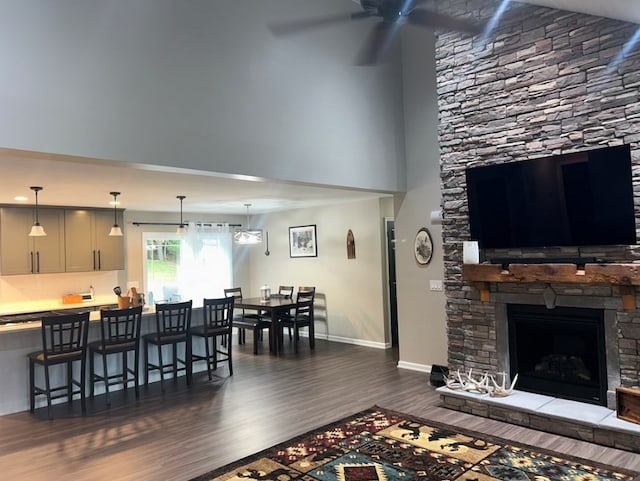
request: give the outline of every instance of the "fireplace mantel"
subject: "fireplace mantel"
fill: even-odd
[[[640,285],[640,264],[632,263],[588,263],[582,268],[576,264],[566,263],[520,264],[513,263],[506,266],[498,264],[463,264],[462,279],[473,283],[480,290],[480,299],[485,302],[490,301],[489,283],[560,283],[612,285],[619,286],[623,302],[624,309],[631,310],[636,308],[634,286]]]

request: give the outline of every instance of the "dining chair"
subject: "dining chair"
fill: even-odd
[[[29,364],[30,408],[32,414],[35,409],[35,398],[39,395],[46,396],[49,419],[52,419],[52,400],[65,397],[70,405],[75,395],[80,395],[82,413],[86,412],[85,382],[86,374],[86,353],[88,333],[89,311],[82,313],[68,314],[43,317],[41,321],[42,350],[28,354]],[[51,386],[51,378],[50,367],[64,363],[66,370],[65,384],[55,386]],[[44,387],[36,386],[35,375],[35,365],[41,365],[44,369]],[[76,378],[73,373],[74,363],[80,363],[80,375]]]
[[[298,295],[297,300],[301,294],[303,298],[309,298],[315,302],[315,286],[298,286]],[[282,317],[291,319],[291,312],[285,312]],[[292,338],[292,330],[289,326],[288,331],[290,341]]]
[[[257,355],[259,342],[262,338],[262,333],[264,329],[270,329],[271,325],[270,321],[265,320],[260,313],[248,313],[243,309],[235,308],[233,318],[233,326],[238,328],[238,343],[243,345],[246,341],[246,335],[245,330],[249,329],[253,331],[253,353]],[[243,299],[241,287],[223,289],[226,297],[233,297],[236,304]]]
[[[110,406],[110,386],[122,384],[125,392],[132,381],[134,385],[136,399],[139,399],[139,351],[142,314],[142,305],[133,308],[121,309],[104,309],[100,311],[101,339],[88,344],[89,359],[90,397],[94,398],[95,382],[104,382],[107,406]],[[121,354],[121,364],[119,372],[112,374],[108,372],[108,357],[115,354]],[[102,372],[97,372],[94,365],[96,355],[101,358],[102,366]],[[129,353],[133,353],[133,364],[129,364]]]
[[[222,297],[224,298],[207,299],[203,299],[203,325],[192,326],[190,333],[191,337],[198,337],[204,340],[205,355],[197,354],[192,352],[192,362],[206,361],[209,380],[212,380],[212,370],[216,370],[218,362],[227,362],[229,369],[229,375],[233,376],[232,355],[232,342],[224,342],[228,338],[230,341],[233,325],[234,297]],[[218,344],[218,337],[222,338],[220,344]],[[218,353],[222,356],[219,360]],[[192,341],[192,351],[193,349],[193,339]]]
[[[175,303],[164,303],[155,305],[156,323],[156,332],[143,335],[144,347],[145,385],[149,383],[149,371],[158,370],[160,374],[162,392],[164,392],[164,382],[165,374],[172,373],[174,380],[177,380],[177,373],[184,370],[188,386],[191,382],[192,367],[191,362],[191,339],[189,335],[192,311],[192,300]],[[164,363],[163,358],[163,348],[169,344],[172,348],[172,358],[171,363]],[[152,363],[149,359],[149,348],[153,345],[157,346],[157,364]],[[178,355],[178,344],[184,344],[184,355],[182,359]]]
[[[293,331],[294,352],[298,354],[299,334],[301,329],[307,326],[308,330],[310,348],[315,349],[314,315],[313,308],[313,293],[309,292],[298,292],[294,314],[290,317],[283,317],[278,320],[278,333],[279,339],[278,346],[283,347],[283,331],[285,327],[292,329]]]

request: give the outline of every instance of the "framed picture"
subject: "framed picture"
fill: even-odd
[[[429,263],[432,257],[433,251],[433,245],[431,237],[427,229],[426,228],[422,228],[418,230],[416,235],[414,248],[414,252],[416,260],[420,265],[425,265]]]
[[[303,226],[299,226],[289,227],[289,235],[290,257],[317,257],[317,248],[316,225],[307,225]]]

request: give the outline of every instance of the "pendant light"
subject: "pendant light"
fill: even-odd
[[[183,200],[187,197],[183,195],[178,195],[176,198],[180,200],[180,223],[176,231],[177,235],[182,235],[186,233],[186,226],[183,222]]]
[[[246,216],[247,218],[246,228],[239,228],[234,231],[233,237],[235,242],[239,244],[249,245],[261,243],[262,241],[263,231],[260,229],[250,229],[249,224],[249,208],[252,204],[245,204],[247,212]]]
[[[32,186],[29,188],[35,192],[35,222],[31,228],[29,236],[39,237],[48,235],[44,230],[43,226],[41,226],[39,222],[38,201],[38,192],[44,189],[43,187],[37,186]]]
[[[114,211],[114,223],[109,233],[109,236],[124,236],[120,226],[118,225],[117,218],[117,211],[116,207],[118,203],[117,200],[117,196],[121,194],[120,192],[110,192],[114,199],[113,201]]]

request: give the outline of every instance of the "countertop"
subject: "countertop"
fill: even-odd
[[[74,304],[63,304],[61,300],[55,300],[15,303],[13,304],[5,303],[0,306],[0,317],[22,314],[47,312],[48,311],[55,311],[83,309],[90,309],[90,321],[100,320],[100,307],[107,306],[117,306],[117,298],[112,295],[108,296],[100,296],[91,301]],[[41,324],[39,320],[10,323],[0,325],[0,333],[9,332],[15,332],[40,328]],[[154,306],[144,306],[143,310],[144,314],[147,314],[155,312]]]
[[[12,303],[4,303],[0,304],[0,316],[4,316],[34,312],[38,312],[54,310],[85,308],[95,308],[97,311],[101,306],[117,304],[117,299],[115,295],[108,295],[95,297],[93,301],[89,301],[75,304],[64,304],[61,299],[54,299]]]

